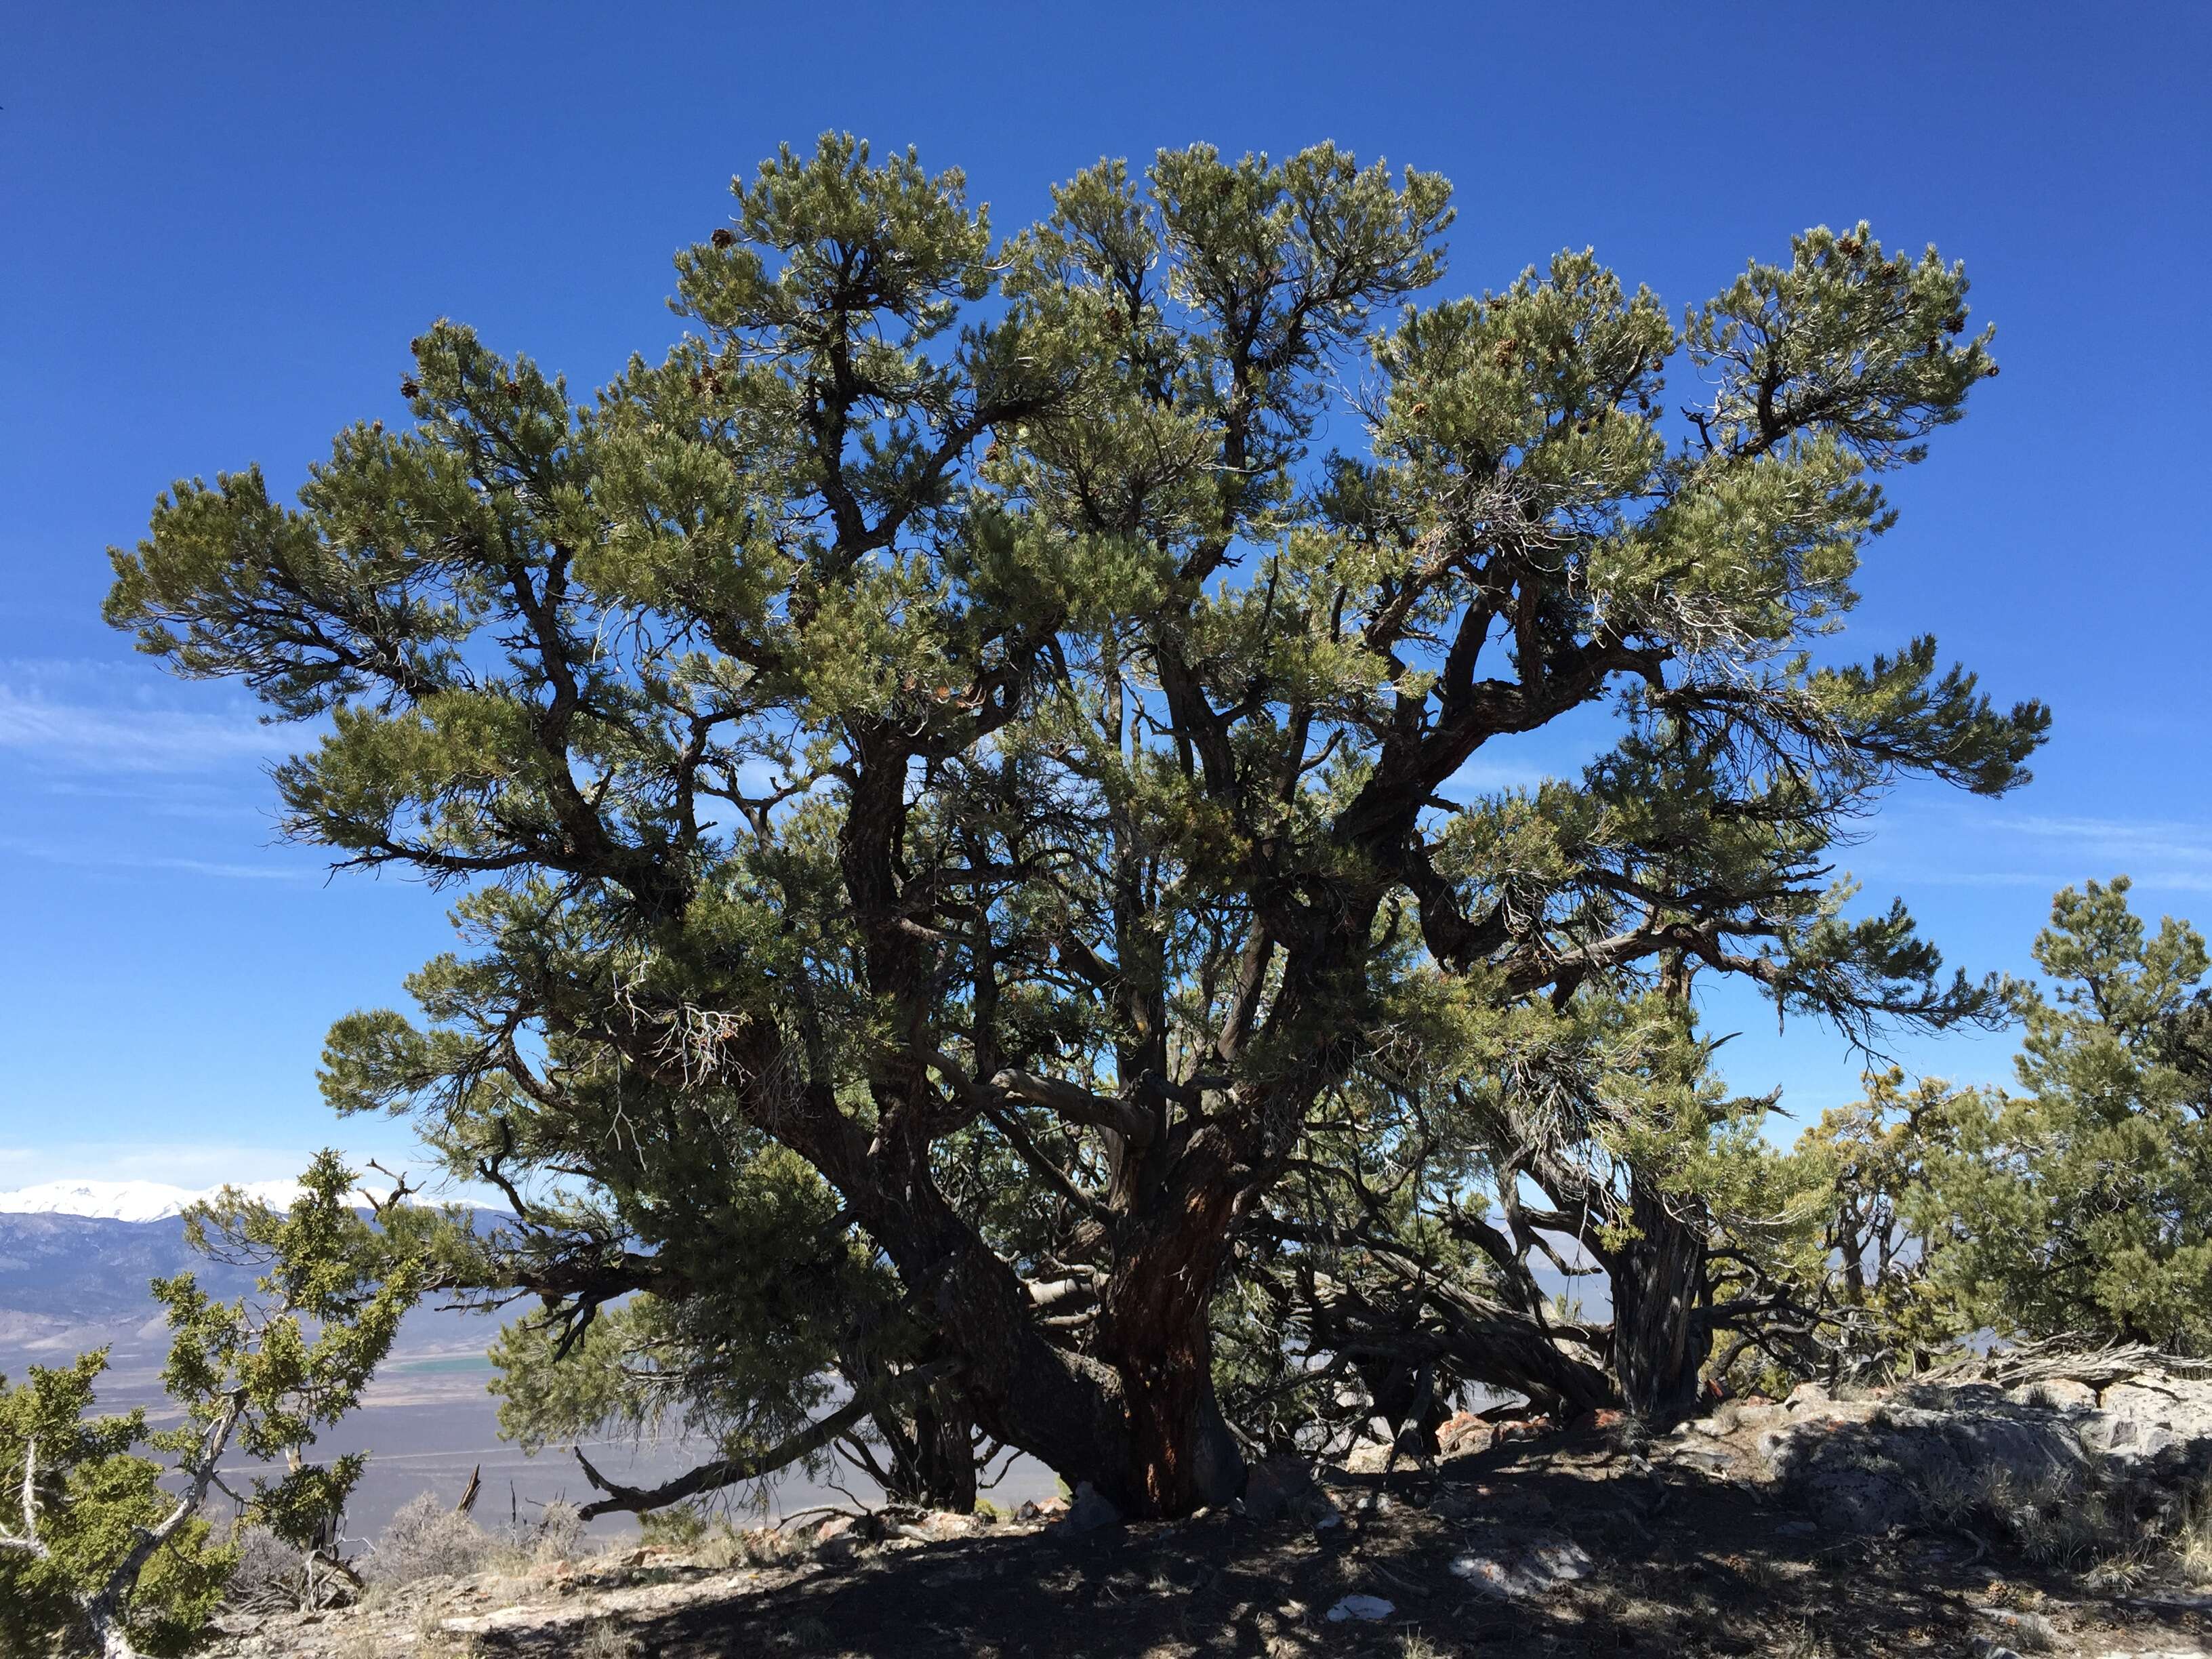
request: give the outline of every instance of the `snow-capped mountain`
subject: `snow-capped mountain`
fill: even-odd
[[[178,1215],[188,1205],[215,1197],[221,1188],[197,1190],[149,1181],[80,1181],[59,1180],[0,1193],[0,1214],[59,1214],[143,1223]],[[238,1191],[279,1207],[292,1204],[302,1190],[295,1180],[276,1180],[240,1185]]]

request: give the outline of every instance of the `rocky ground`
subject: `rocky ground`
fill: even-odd
[[[2047,1361],[1838,1399],[1808,1388],[1783,1402],[1731,1401],[1664,1439],[1640,1442],[1626,1425],[1447,1425],[1442,1456],[1392,1468],[1263,1468],[1237,1505],[1173,1524],[1122,1525],[1091,1503],[1011,1521],[891,1516],[716,1539],[690,1550],[658,1548],[380,1589],[357,1609],[230,1620],[215,1652],[226,1656],[666,1656],[678,1659],[763,1655],[1229,1656],[1520,1654],[1885,1655],[2212,1656],[2212,1534],[2196,1504],[2212,1467],[2212,1384],[2103,1358],[2061,1367]]]

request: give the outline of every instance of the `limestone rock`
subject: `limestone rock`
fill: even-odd
[[[828,1563],[848,1561],[856,1554],[862,1538],[858,1518],[851,1516],[837,1516],[826,1520],[814,1529],[815,1549],[817,1559]]]
[[[2051,1620],[2035,1612],[1997,1608],[1978,1608],[1978,1615],[1996,1625],[2003,1640],[2024,1653],[2047,1652],[2059,1646],[2059,1634]]]
[[[1539,1438],[1552,1432],[1553,1425],[1550,1417],[1537,1415],[1530,1417],[1509,1420],[1498,1425],[1495,1438],[1500,1442],[1527,1441]]]
[[[2095,1409],[2099,1402],[2096,1390],[2079,1381],[2069,1378],[2057,1378],[2021,1385],[2007,1390],[2005,1397],[2014,1404],[2071,1412]]]
[[[1485,1502],[1480,1492],[1474,1488],[1461,1486],[1447,1486],[1440,1488],[1429,1504],[1429,1512],[1438,1518],[1447,1520],[1464,1520],[1482,1513]]]
[[[2212,1469],[2212,1382],[2191,1379],[2144,1377],[2106,1387],[2097,1409],[2084,1415],[2080,1425],[2081,1443],[2093,1453],[2112,1460],[2129,1473],[2141,1473],[2152,1464],[2161,1473],[2178,1478]]]
[[[1289,1453],[1277,1453],[1249,1467],[1241,1504],[1247,1517],[1264,1524],[1286,1516],[1302,1525],[1317,1525],[1324,1516],[1334,1513],[1335,1506],[1327,1492],[1321,1488],[1306,1461]]]
[[[1361,1474],[1382,1474],[1395,1462],[1404,1462],[1401,1453],[1394,1460],[1394,1447],[1369,1441],[1354,1447],[1343,1462],[1347,1473]]]
[[[1583,1547],[1563,1536],[1538,1534],[1492,1551],[1469,1553],[1451,1560],[1449,1571],[1469,1583],[1478,1591],[1505,1600],[1521,1600],[1540,1595],[1560,1583],[1584,1578],[1595,1570],[1595,1563]]]
[[[1720,1402],[1708,1416],[1685,1423],[1676,1432],[1678,1436],[1686,1433],[1717,1438],[1734,1432],[1741,1425],[1741,1405],[1737,1401],[1729,1400]]]
[[[1060,1527],[1070,1535],[1079,1535],[1120,1524],[1123,1517],[1117,1507],[1097,1491],[1088,1481],[1077,1485],[1074,1497]]]
[[[1850,1533],[1881,1532],[1918,1519],[1929,1489],[1970,1489],[1996,1470],[2004,1470],[2015,1486],[2030,1488],[2076,1481],[2087,1468],[2081,1446],[2063,1420],[2051,1413],[2012,1407],[1991,1389],[1960,1389],[1957,1404],[1947,1408],[1854,1402],[1826,1407],[1827,1420],[1803,1420],[1760,1434],[1757,1448],[1793,1498],[1830,1529]]]
[[[1827,1389],[1817,1382],[1808,1382],[1797,1385],[1786,1398],[1784,1406],[1790,1417],[1797,1418],[1825,1407],[1833,1403]]]
[[[1735,1468],[1736,1460],[1726,1451],[1716,1449],[1689,1446],[1674,1449],[1668,1454],[1664,1461],[1673,1465],[1701,1470],[1716,1474],[1727,1474]]]

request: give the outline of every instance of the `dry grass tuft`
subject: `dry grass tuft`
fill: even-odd
[[[636,1659],[642,1652],[641,1644],[637,1638],[624,1630],[611,1619],[602,1619],[594,1622],[568,1650],[574,1659]]]

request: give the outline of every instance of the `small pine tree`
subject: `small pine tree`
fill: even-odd
[[[283,1479],[254,1481],[250,1512],[314,1569],[341,1570],[320,1553],[325,1523],[341,1510],[366,1461],[358,1455],[307,1463],[302,1451],[355,1405],[416,1294],[416,1271],[392,1232],[371,1225],[349,1206],[355,1174],[326,1151],[302,1177],[303,1194],[284,1212],[228,1194],[187,1216],[188,1237],[208,1253],[264,1266],[256,1296],[226,1304],[209,1298],[189,1272],[153,1284],[173,1334],[162,1382],[184,1416],[179,1427],[149,1433],[144,1412],[91,1416],[104,1351],[55,1370],[33,1367],[27,1382],[0,1395],[0,1482],[12,1509],[0,1526],[0,1639],[8,1653],[97,1651],[110,1659],[185,1651],[221,1600],[238,1551],[215,1540],[200,1510],[230,1454],[289,1465]],[[172,1486],[159,1484],[171,1471],[133,1449],[142,1446],[174,1459]]]
[[[2130,909],[2128,878],[2061,891],[2033,954],[2053,985],[2014,984],[2011,1001],[2027,1029],[2016,1069],[2022,1091],[1965,1094],[1954,1101],[1956,1149],[1931,1163],[1917,1201],[1921,1223],[1941,1243],[1939,1269],[1975,1322],[2027,1338],[2075,1334],[2202,1353],[2212,1346],[2212,1133],[2203,1077],[2191,1066],[2186,1037],[2199,1013],[2208,964],[2205,940],[2185,921],[2166,917],[2154,933]]]
[[[188,1512],[164,1533],[163,1522],[178,1510],[177,1499],[159,1487],[162,1465],[134,1451],[148,1439],[144,1412],[92,1415],[95,1387],[107,1364],[104,1348],[58,1368],[30,1367],[27,1380],[0,1394],[0,1486],[9,1500],[0,1533],[0,1651],[30,1656],[82,1642],[87,1597],[113,1579],[140,1534],[161,1532],[161,1544],[136,1571],[121,1621],[126,1638],[148,1655],[181,1653],[221,1600],[236,1554],[216,1539],[207,1522]]]

